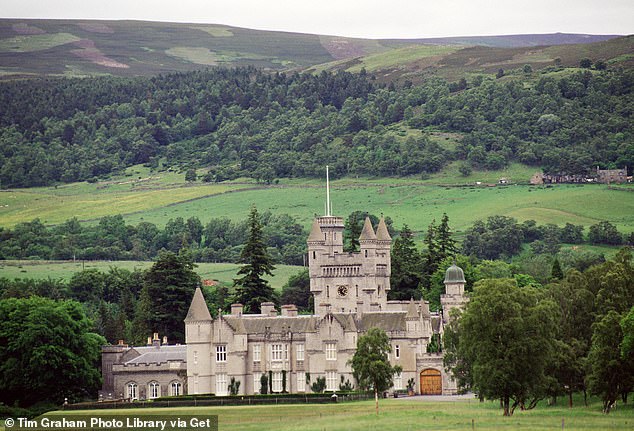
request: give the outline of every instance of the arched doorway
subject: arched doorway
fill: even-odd
[[[420,376],[420,381],[421,395],[442,395],[442,380],[441,371],[434,369],[426,369],[421,371]]]

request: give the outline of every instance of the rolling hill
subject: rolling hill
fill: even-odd
[[[325,67],[349,68],[373,59],[382,64],[385,55],[389,64],[403,60],[411,66],[422,60],[422,67],[429,66],[430,57],[433,65],[445,65],[443,59],[449,55],[448,61],[459,61],[466,47],[475,47],[478,58],[488,56],[479,52],[493,52],[495,57],[523,55],[537,45],[583,44],[600,42],[613,39],[615,35],[585,35],[569,34],[523,35],[426,39],[403,39],[376,40],[246,29],[215,24],[192,24],[128,21],[41,20],[0,19],[0,79],[34,76],[92,76],[104,74],[119,76],[149,76],[161,73],[189,71],[217,65],[236,66],[247,65],[276,70],[300,70],[316,65],[345,60]]]

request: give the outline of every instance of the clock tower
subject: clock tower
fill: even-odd
[[[362,232],[359,238],[360,252],[343,252],[343,235],[344,225],[343,218],[331,215],[329,182],[327,173],[327,191],[326,214],[314,219],[308,239],[308,260],[311,292],[314,297],[315,314],[363,312],[387,310],[387,293],[390,289],[389,279],[391,271],[390,262],[391,239],[382,216],[375,232],[369,219],[365,220]]]

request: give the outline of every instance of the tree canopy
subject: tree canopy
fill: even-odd
[[[93,332],[93,324],[85,315],[82,305],[72,300],[57,301],[45,298],[32,296],[28,298],[12,298],[0,300],[0,401],[8,405],[17,404],[26,408],[38,402],[48,402],[60,405],[66,397],[71,401],[78,401],[90,396],[94,396],[101,383],[101,377],[98,366],[101,358],[101,346],[106,343],[104,338]]]
[[[394,375],[402,371],[401,366],[392,366],[389,361],[388,356],[392,349],[389,338],[385,332],[378,328],[370,328],[364,335],[360,336],[357,342],[357,349],[350,361],[354,376],[359,387],[363,389],[372,389],[375,395],[375,406],[377,416],[379,411],[378,398],[378,394],[388,389],[393,386]]]
[[[321,176],[323,163],[330,164],[333,177],[348,175],[408,176],[434,173],[453,160],[463,161],[463,169],[500,169],[513,161],[544,168],[547,173],[586,174],[596,166],[609,167],[633,166],[631,110],[634,72],[627,70],[582,71],[537,77],[524,73],[507,80],[481,78],[450,83],[438,78],[427,79],[419,85],[383,86],[369,74],[335,73],[271,73],[249,67],[231,69],[219,68],[147,78],[101,78],[20,80],[0,83],[0,184],[4,187],[30,187],[77,181],[96,181],[136,164],[173,166],[184,172],[193,168],[208,168],[202,180],[221,181],[245,175],[267,183],[276,178]],[[403,124],[422,131],[430,127],[461,134],[462,138],[455,149],[448,150],[423,133],[402,137],[393,135],[388,126]]]
[[[452,344],[458,349],[454,358],[462,358],[462,362],[455,361],[451,366],[468,364],[468,368],[459,368],[459,385],[470,385],[470,389],[485,398],[500,400],[504,408],[504,415],[511,415],[517,406],[533,407],[539,399],[545,397],[549,381],[546,371],[553,354],[556,329],[555,320],[558,313],[556,305],[536,289],[529,287],[519,288],[513,279],[486,279],[476,283],[469,302],[457,323],[458,340]]]
[[[157,260],[147,272],[145,277],[142,295],[149,303],[149,307],[146,324],[154,332],[159,332],[161,336],[167,336],[169,342],[183,343],[185,341],[184,326],[183,322],[186,316],[196,288],[200,286],[200,278],[194,270],[194,264],[186,253],[177,254],[170,252],[161,252]]]

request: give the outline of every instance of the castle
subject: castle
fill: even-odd
[[[402,372],[394,377],[394,390],[405,389],[408,381],[413,381],[412,391],[421,394],[452,394],[457,392],[456,383],[443,367],[442,353],[427,351],[434,334],[442,334],[452,308],[463,306],[467,300],[464,294],[465,279],[462,269],[454,265],[447,270],[445,280],[446,292],[441,298],[442,312],[431,312],[426,301],[388,301],[391,269],[390,256],[392,240],[382,217],[375,231],[367,217],[359,239],[360,251],[350,253],[343,250],[344,219],[330,214],[330,204],[328,195],[325,215],[315,218],[307,241],[310,290],[314,298],[314,315],[299,315],[295,305],[282,305],[278,313],[273,303],[261,303],[261,314],[244,314],[242,304],[232,304],[231,313],[212,318],[200,288],[196,290],[185,320],[186,338],[186,381],[180,390],[189,394],[213,393],[218,396],[229,395],[229,385],[239,383],[238,394],[256,394],[260,392],[262,375],[268,375],[272,392],[310,393],[311,384],[319,378],[325,379],[326,391],[338,391],[345,382],[355,383],[349,362],[355,352],[357,339],[373,326],[383,329],[389,336],[392,348],[389,358],[391,363],[402,367]],[[165,359],[166,375],[139,373],[139,362],[144,362],[138,352],[129,356],[134,363],[109,364],[118,372],[112,390],[128,398],[174,393],[177,374],[169,375],[170,366],[179,371],[183,361]],[[159,352],[166,347],[157,343],[154,352],[154,369],[160,366]]]

